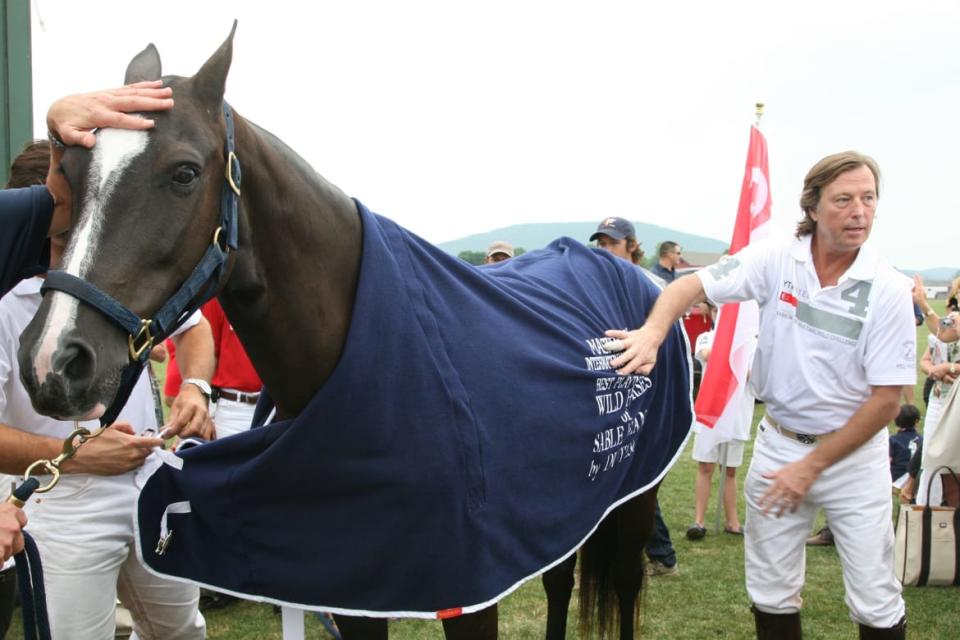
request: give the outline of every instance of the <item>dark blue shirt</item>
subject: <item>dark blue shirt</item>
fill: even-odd
[[[922,442],[922,436],[914,430],[901,430],[889,437],[889,449],[891,461],[891,475],[893,480],[895,480],[907,472],[907,467],[910,460],[913,455]]]
[[[49,244],[47,236],[52,215],[54,202],[45,186],[37,185],[26,188],[0,190],[0,258],[2,262],[2,273],[0,273],[0,296],[5,294],[22,279],[46,272],[49,262]]]
[[[658,262],[651,267],[651,271],[662,279],[668,284],[674,281],[676,277],[676,269],[668,269]]]

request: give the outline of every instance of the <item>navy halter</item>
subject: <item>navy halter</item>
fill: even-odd
[[[231,107],[224,100],[223,111],[226,124],[225,154],[226,158],[225,181],[222,190],[219,223],[211,242],[197,266],[175,294],[164,303],[151,319],[142,319],[127,307],[93,284],[61,270],[50,270],[40,291],[57,290],[66,293],[97,309],[115,324],[127,332],[130,360],[123,370],[120,383],[112,404],[100,419],[101,426],[112,424],[125,404],[147,361],[154,344],[165,339],[204,303],[213,297],[219,286],[230,251],[238,247],[238,211],[241,180],[242,176],[240,163],[235,153],[233,116]]]

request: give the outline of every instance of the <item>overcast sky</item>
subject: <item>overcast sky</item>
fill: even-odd
[[[35,127],[43,135],[45,108],[59,95],[121,84],[128,61],[150,41],[158,45],[165,74],[192,75],[228,34],[233,17],[239,20],[226,96],[237,111],[285,140],[327,178],[369,206],[435,243],[516,223],[591,220],[617,215],[730,241],[755,101],[767,103],[761,129],[768,138],[774,223],[787,235],[800,214],[797,201],[805,172],[819,157],[848,148],[875,156],[883,172],[880,206],[871,241],[895,264],[909,269],[960,265],[958,249],[960,119],[960,3],[953,0],[925,1],[669,2],[383,1],[300,2],[77,0],[32,0]]]

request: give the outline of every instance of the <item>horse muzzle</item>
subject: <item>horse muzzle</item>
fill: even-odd
[[[89,341],[75,331],[66,332],[53,339],[49,336],[39,336],[42,323],[37,323],[35,318],[21,336],[21,343],[18,355],[21,380],[30,397],[35,410],[41,414],[61,419],[86,420],[96,418],[104,413],[106,406],[104,390],[108,387],[117,387],[115,382],[112,386],[104,378],[102,370],[98,370],[97,352]]]

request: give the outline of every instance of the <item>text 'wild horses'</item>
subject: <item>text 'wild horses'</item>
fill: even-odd
[[[619,376],[610,369],[604,330],[641,326],[659,290],[639,268],[567,238],[503,263],[479,269],[448,255],[341,193],[274,136],[234,113],[223,99],[232,50],[232,35],[192,78],[165,76],[177,104],[171,112],[155,114],[156,128],[148,132],[102,130],[94,149],[68,149],[62,163],[73,194],[74,227],[61,274],[50,273],[44,303],[21,339],[21,368],[38,410],[61,416],[100,415],[110,410],[128,364],[141,358],[144,345],[168,332],[185,311],[218,289],[221,303],[277,405],[279,422],[182,452],[182,468],[164,464],[153,470],[139,500],[139,554],[153,570],[244,597],[336,612],[345,638],[385,636],[387,617],[441,617],[450,638],[496,638],[496,602],[532,576],[543,574],[549,602],[548,637],[564,638],[577,547],[583,545],[580,588],[583,623],[596,622],[603,633],[620,618],[622,638],[631,637],[642,576],[642,545],[651,526],[657,484],[678,455],[692,422],[687,344],[678,326],[668,338],[652,376]],[[152,44],[128,65],[127,82],[161,77],[160,58]]]

